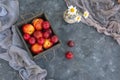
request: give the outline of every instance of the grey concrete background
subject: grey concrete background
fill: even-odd
[[[97,32],[94,28],[81,23],[72,24],[72,25],[65,23],[62,16],[63,16],[63,13],[66,9],[67,8],[64,1],[62,0],[19,0],[20,4],[20,15],[29,14],[29,13],[44,12],[47,14],[50,21],[54,29],[61,40],[62,42],[62,44],[60,48],[55,49],[55,56],[53,60],[50,59],[53,57],[53,51],[47,53],[49,53],[47,56],[47,60],[43,57],[40,58],[35,60],[35,62],[43,68],[47,69],[48,73],[46,80],[120,80],[120,62],[119,64],[120,58],[120,47],[114,39],[110,37],[104,35]],[[17,72],[10,67],[9,66],[7,62],[3,60],[0,60],[0,80],[20,80],[20,78]],[[73,51],[75,57],[71,60],[67,60],[65,57],[65,52],[68,51],[68,50]],[[74,40],[76,44],[77,45],[73,48],[69,48],[66,43],[67,43],[68,40]],[[17,20],[20,21],[21,19]]]

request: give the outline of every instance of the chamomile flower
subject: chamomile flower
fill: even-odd
[[[87,12],[86,10],[83,15],[85,17],[83,18],[88,18],[89,14],[88,10]]]
[[[76,16],[75,20],[78,22],[82,21],[81,20],[81,16],[79,15],[77,16]]]
[[[76,14],[77,10],[76,7],[70,6],[68,8],[68,14],[72,15]]]

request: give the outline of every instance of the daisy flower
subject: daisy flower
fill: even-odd
[[[68,8],[68,14],[72,15],[76,14],[77,10],[76,7],[70,6]]]
[[[83,18],[88,18],[89,14],[88,10],[87,12],[86,10],[83,15],[85,17]]]
[[[78,22],[82,21],[81,20],[81,16],[79,15],[74,19]]]

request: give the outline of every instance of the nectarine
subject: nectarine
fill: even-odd
[[[35,19],[34,19],[32,23],[33,23],[33,27],[34,26],[36,30],[42,30],[42,27],[43,19],[39,18]]]
[[[33,34],[33,35],[36,39],[40,39],[38,38],[43,37],[43,35],[41,31],[35,31]]]
[[[31,44],[35,44],[36,40],[34,37],[30,37],[28,41],[30,45]]]
[[[42,24],[43,29],[49,29],[50,27],[50,23],[48,21],[44,21]]]
[[[72,59],[74,56],[72,52],[71,51],[67,51],[69,52],[66,52],[65,57],[68,59]]]
[[[35,30],[33,26],[34,25],[29,24],[25,24],[22,28],[23,32],[31,35]]]
[[[37,54],[43,51],[43,49],[42,45],[41,45],[37,43],[36,43],[32,45],[31,50],[34,54]]]
[[[43,35],[44,38],[49,38],[50,36],[49,32],[44,32]]]
[[[49,41],[51,40],[50,39],[45,39],[45,41],[43,45],[44,48],[47,49],[51,47],[52,47],[53,43]]]
[[[30,36],[29,34],[25,33],[23,36],[24,40],[29,40]]]
[[[45,40],[45,39],[41,37],[42,38],[37,39],[38,44],[39,44],[43,45]]]
[[[51,42],[53,43],[57,43],[58,41],[58,37],[55,35],[54,34],[51,38]]]

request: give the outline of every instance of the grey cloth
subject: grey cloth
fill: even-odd
[[[18,71],[19,71],[19,73],[23,80],[45,80],[46,74],[47,76],[47,71],[45,69],[41,69],[34,61],[32,61],[28,55],[28,54],[23,48],[23,46],[21,40],[20,40],[18,35],[15,29],[16,26],[13,25],[17,19],[19,14],[19,5],[18,0],[1,0],[0,3],[0,58],[5,60],[8,61],[10,66],[14,69]]]
[[[104,33],[106,35],[111,36],[115,39],[116,39],[119,44],[120,44],[120,3],[119,5],[118,0],[65,0],[67,4],[67,6],[68,6],[72,5],[77,7],[77,9],[78,9],[83,12],[83,11],[87,10],[90,14],[90,16],[86,19],[82,17],[82,21],[80,21],[90,26],[92,26],[97,29],[98,32],[100,33]]]

